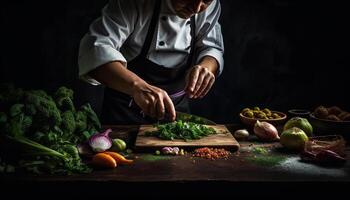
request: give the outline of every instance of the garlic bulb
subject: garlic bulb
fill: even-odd
[[[249,135],[249,132],[245,129],[238,129],[240,130],[236,130],[234,133],[234,137],[239,140],[243,140],[248,139]]]
[[[280,138],[278,134],[278,132],[276,128],[271,124],[267,122],[263,122],[257,121],[254,126],[254,132],[256,136],[262,140],[268,141],[272,141],[279,140]]]

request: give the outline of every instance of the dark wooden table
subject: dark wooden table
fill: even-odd
[[[190,154],[183,156],[157,156],[150,153],[142,153],[134,152],[135,162],[132,166],[119,166],[112,170],[99,170],[89,174],[62,176],[5,175],[1,177],[1,182],[7,189],[19,188],[28,193],[33,193],[37,191],[48,194],[59,192],[55,195],[65,195],[62,191],[89,196],[102,195],[97,190],[106,190],[115,191],[117,196],[138,195],[160,196],[170,194],[175,195],[203,195],[207,196],[224,195],[235,196],[244,195],[259,196],[282,195],[294,191],[293,195],[297,195],[296,191],[310,192],[310,188],[317,186],[317,191],[329,191],[329,195],[350,181],[350,161],[339,167],[323,167],[301,162],[298,155],[284,152],[278,143],[261,143],[252,138],[248,141],[240,142],[241,146],[240,150],[234,153],[226,160],[210,160],[199,158],[193,158]],[[111,136],[122,138],[132,145],[138,130],[138,126],[112,126],[115,131]],[[226,125],[232,133],[239,125]],[[263,148],[268,152],[257,151]]]

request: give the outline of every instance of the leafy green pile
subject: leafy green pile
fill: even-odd
[[[181,120],[170,123],[162,124],[157,124],[154,126],[158,129],[156,131],[148,132],[145,133],[146,136],[155,136],[161,139],[167,140],[182,139],[186,141],[198,139],[212,134],[216,134],[216,130],[211,127],[207,127],[207,126],[191,122],[184,122]]]
[[[101,125],[97,116],[89,104],[85,104],[78,109],[75,108],[73,101],[74,91],[65,87],[61,87],[51,96],[42,90],[24,90],[20,88],[16,88],[10,84],[4,84],[0,86],[0,157],[5,161],[11,163],[18,168],[37,173],[52,173],[50,174],[62,173],[66,174],[90,172],[92,170],[82,162],[77,149],[76,144],[86,141],[91,135],[101,130]]]

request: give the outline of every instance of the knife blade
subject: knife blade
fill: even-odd
[[[180,120],[190,122],[199,123],[197,124],[212,125],[216,125],[216,123],[215,122],[210,120],[203,117],[202,117],[195,115],[181,112],[177,111],[176,112],[176,120]]]

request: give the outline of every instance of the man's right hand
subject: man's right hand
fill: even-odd
[[[106,85],[111,88],[129,95],[133,97],[134,101],[142,110],[145,114],[150,116],[154,118],[163,119],[166,112],[170,120],[174,121],[176,117],[175,109],[172,101],[168,95],[165,91],[157,87],[150,85],[143,80],[134,73],[126,68],[123,63],[117,61],[105,64],[95,69],[88,74],[94,78],[101,83]]]
[[[142,110],[145,114],[151,116],[151,117],[159,119],[159,120],[164,119],[165,114],[166,112],[169,116],[169,120],[174,121],[176,117],[176,114],[174,105],[167,92],[157,87],[150,85],[145,82],[140,82],[142,83],[136,83],[133,87],[132,98],[133,96],[134,101]]]

